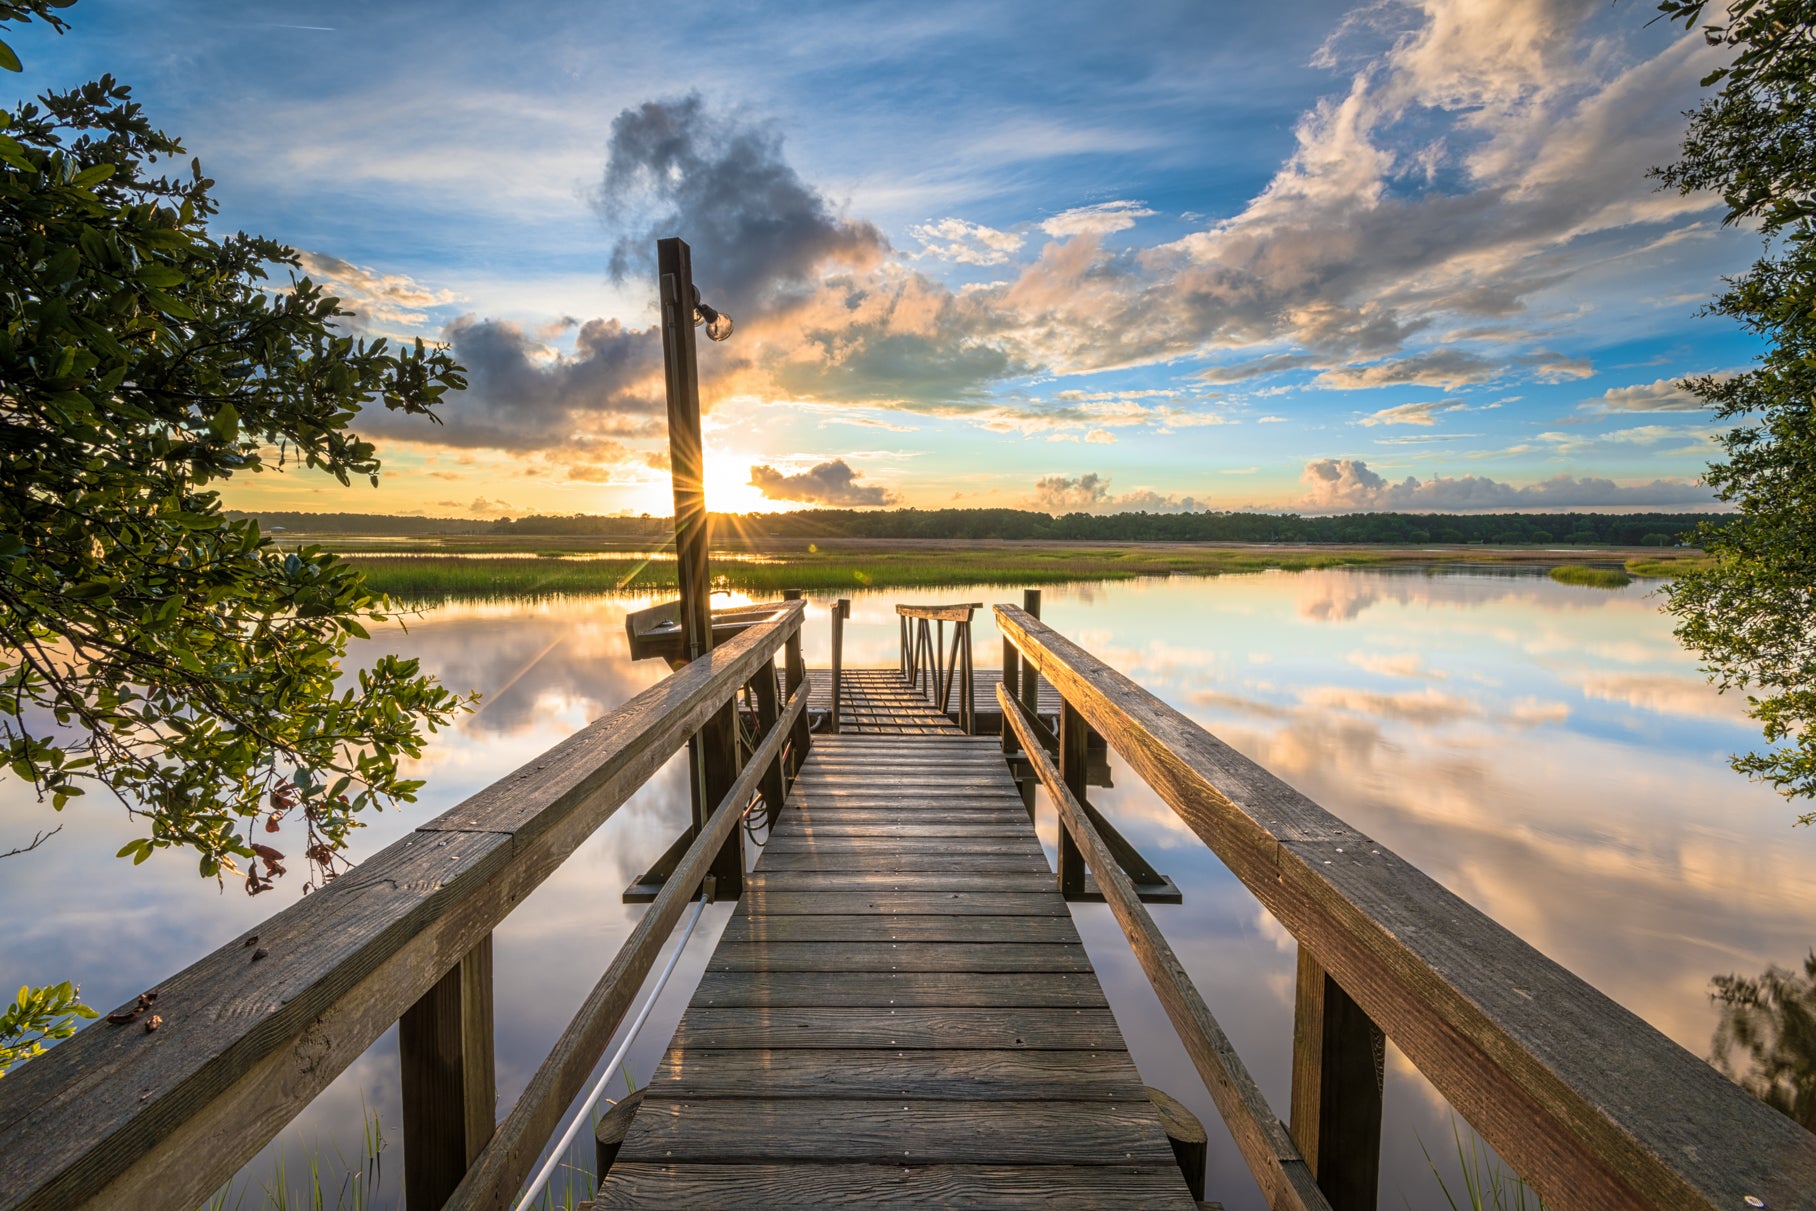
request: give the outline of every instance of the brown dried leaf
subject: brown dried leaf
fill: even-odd
[[[129,1023],[138,1017],[139,1008],[129,1009],[108,1014],[106,1019],[109,1023],[117,1025]]]
[[[144,1028],[147,1034],[155,1031],[160,1028],[163,1023],[161,1016],[155,1014],[145,1021]]]
[[[253,842],[250,847],[256,855],[268,862],[275,862],[283,860],[285,855],[273,847]]]

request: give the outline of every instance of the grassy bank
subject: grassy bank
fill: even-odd
[[[1698,550],[1678,553],[1647,555],[1627,559],[1624,566],[1627,572],[1635,576],[1657,578],[1671,578],[1683,573],[1710,566],[1714,561]]]
[[[1202,576],[1276,569],[1291,571],[1357,565],[1421,567],[1456,565],[1523,566],[1542,572],[1557,566],[1624,576],[1607,565],[1623,562],[1631,576],[1671,576],[1701,561],[1700,553],[1626,549],[1488,545],[1400,546],[1135,543],[1116,545],[1052,542],[849,539],[820,541],[752,541],[715,545],[712,567],[716,587],[766,597],[794,587],[819,595],[866,589],[928,590],[957,585],[1033,585],[1174,575]],[[318,540],[356,562],[376,588],[403,600],[420,603],[452,598],[537,597],[625,592],[671,592],[677,587],[672,553],[630,549],[620,542],[542,537],[516,542],[491,537],[411,538],[323,538]],[[1566,583],[1608,585],[1610,577],[1600,575]],[[286,534],[286,547],[313,541],[307,536]]]
[[[1252,553],[1234,549],[1206,548],[1183,551],[1143,548],[944,547],[853,551],[812,549],[767,553],[762,561],[732,557],[713,561],[715,587],[771,597],[790,587],[821,594],[869,588],[928,588],[968,584],[1013,585],[1112,580],[1171,574],[1204,575],[1280,568],[1292,570],[1383,562],[1383,556],[1364,552]],[[347,551],[374,587],[401,599],[419,601],[455,597],[531,597],[630,591],[664,591],[676,588],[676,565],[671,557],[636,558],[594,552],[583,559],[545,556],[529,559],[506,555],[373,554]]]

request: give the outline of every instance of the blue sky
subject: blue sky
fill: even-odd
[[[668,510],[652,259],[657,234],[687,237],[704,294],[737,319],[732,341],[702,348],[711,505],[732,510],[822,504],[1078,508],[1462,509],[1703,507],[1711,423],[1673,379],[1745,366],[1753,346],[1699,306],[1759,251],[1755,235],[1721,228],[1713,199],[1655,192],[1645,170],[1671,160],[1712,52],[1628,0],[1380,0],[1375,4],[921,4],[315,3],[81,0],[63,37],[31,25],[9,35],[28,70],[4,81],[20,96],[113,72],[217,179],[222,222],[288,242],[358,313],[362,333],[443,339],[473,373],[440,427],[373,416],[388,473],[377,490],[270,473],[229,491],[241,506],[489,515]]]

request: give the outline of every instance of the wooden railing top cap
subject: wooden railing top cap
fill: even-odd
[[[919,605],[897,604],[895,608],[898,615],[913,618],[934,621],[968,621],[975,610],[984,608],[982,603],[963,603],[946,605]]]

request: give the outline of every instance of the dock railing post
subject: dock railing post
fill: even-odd
[[[1001,677],[1007,695],[1010,699],[1019,700],[1020,668],[1020,658],[1018,650],[1008,638],[1003,638],[1002,645]],[[1005,757],[1012,757],[1021,751],[1014,730],[1005,711],[1001,721],[1001,743]]]
[[[1374,1211],[1377,1204],[1382,1121],[1384,1037],[1381,1031],[1301,943],[1298,955],[1289,1131],[1334,1211]]]
[[[1081,805],[1086,804],[1086,774],[1090,729],[1084,718],[1071,704],[1062,699],[1059,720],[1059,770],[1068,790]],[[1061,894],[1068,900],[1078,900],[1085,892],[1085,865],[1077,843],[1070,831],[1062,825],[1058,835],[1059,883]]]
[[[831,622],[832,628],[831,673],[831,705],[828,727],[829,734],[840,734],[841,724],[842,660],[843,624],[850,614],[850,599],[838,599],[833,606]]]
[[[1013,662],[1019,669],[1018,683],[1009,685],[1011,693],[1019,692],[1020,700],[1034,718],[1039,719],[1039,692],[1038,675],[1031,660],[1023,657],[1005,640],[1004,669],[1007,683],[1007,671]],[[1031,775],[1019,783],[1025,808],[1032,819],[1035,812],[1035,799],[1036,779]],[[1042,593],[1040,589],[1026,589],[1024,593],[1023,608],[1032,618],[1039,619]]]
[[[496,1121],[492,940],[489,933],[398,1019],[404,1146],[404,1191],[409,1206],[441,1207],[463,1179],[469,1167],[494,1132]]]
[[[665,238],[657,242],[678,581],[684,649],[690,661],[705,655],[713,646],[708,555],[709,540],[693,315],[698,297],[692,280],[690,247],[679,238]],[[708,814],[730,788],[738,775],[736,705],[728,700],[688,743],[694,835],[704,828]],[[742,831],[734,829],[713,864],[716,897],[735,899],[741,894],[743,874]]]
[[[775,667],[772,659],[763,664],[750,684],[755,701],[759,742],[777,725],[780,717],[780,705]],[[763,775],[759,786],[771,829],[776,825],[785,801],[788,782],[783,753],[779,751]]]
[[[801,629],[797,629],[785,643],[783,695],[784,700],[790,698],[806,678]],[[807,713],[805,709],[797,715],[790,746],[789,773],[790,782],[799,773],[811,743],[811,728]],[[784,600],[800,600],[804,596],[801,589],[788,589],[783,591]]]

